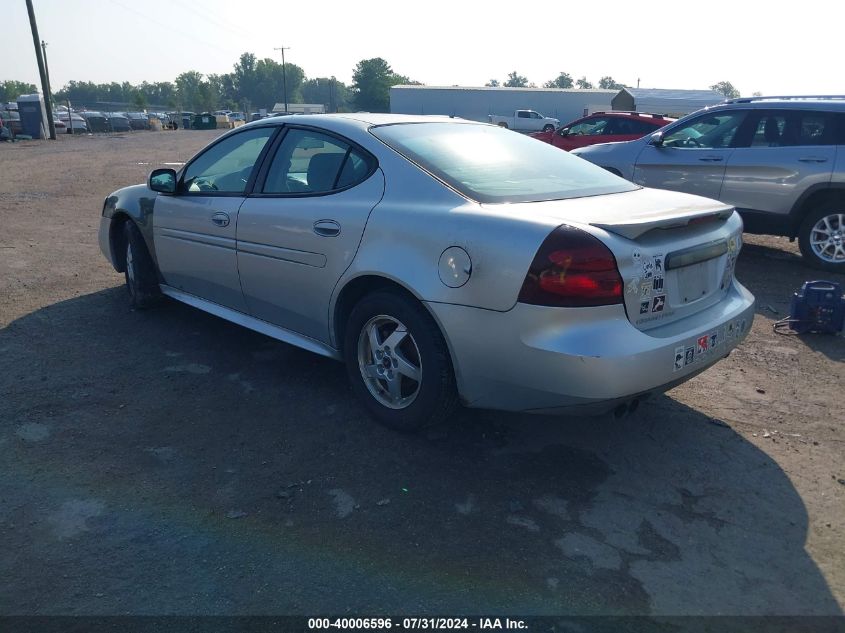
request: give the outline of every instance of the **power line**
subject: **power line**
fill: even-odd
[[[116,0],[109,0],[110,3],[147,20],[152,23],[176,33],[182,37],[186,37],[212,49],[219,53],[221,48],[219,44],[214,44],[194,36],[182,30],[155,19],[144,13],[136,10]]]
[[[233,24],[227,24],[215,18],[204,13],[207,9],[189,0],[182,0],[187,3],[180,7],[190,12],[190,18],[198,17],[204,20],[208,23],[221,29],[225,30],[242,39],[251,43],[253,35]]]

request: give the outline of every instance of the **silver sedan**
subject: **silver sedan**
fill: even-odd
[[[101,249],[117,271],[124,273],[132,306],[149,307],[164,295],[285,342],[346,362],[352,388],[375,418],[395,428],[410,430],[445,419],[459,402],[472,407],[567,413],[626,412],[648,396],[681,383],[728,354],[750,330],[755,299],[733,276],[741,244],[742,221],[731,207],[706,198],[639,187],[549,145],[501,128],[442,117],[360,114],[303,116],[262,120],[227,133],[202,150],[180,170],[156,169],[145,184],[119,189],[105,200],[100,228]]]

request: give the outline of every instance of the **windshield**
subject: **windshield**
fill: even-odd
[[[598,167],[549,144],[497,126],[476,124],[437,123],[393,124],[371,127],[371,133],[395,150],[468,198],[484,203],[528,202],[580,197],[634,190],[638,187]]]

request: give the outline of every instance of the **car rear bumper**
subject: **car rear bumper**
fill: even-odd
[[[747,335],[753,319],[755,299],[742,285],[735,281],[721,302],[694,315],[645,332],[640,331],[630,323],[621,305],[586,308],[553,308],[519,303],[506,313],[435,302],[427,304],[446,335],[454,363],[461,398],[467,406],[505,410],[564,413],[602,413],[650,394],[663,392],[687,380],[727,355]]]

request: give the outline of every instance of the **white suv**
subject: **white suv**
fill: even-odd
[[[692,193],[717,199],[735,206],[744,219],[746,232],[798,237],[802,254],[815,267],[845,274],[845,97],[760,97],[735,99],[691,114],[651,135],[635,141],[595,145],[574,150],[575,154],[640,185]]]

